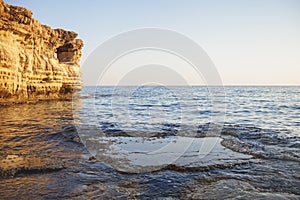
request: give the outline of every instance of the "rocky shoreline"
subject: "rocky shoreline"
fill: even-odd
[[[61,29],[54,29],[42,24],[32,17],[32,12],[25,8],[9,5],[0,0],[0,95],[0,104],[4,104],[12,102],[19,102],[17,103],[47,99],[58,99],[71,98],[73,93],[81,90],[82,86],[80,67],[79,63],[81,55],[81,50],[83,46],[83,41],[76,38],[78,34],[72,31],[68,31]]]

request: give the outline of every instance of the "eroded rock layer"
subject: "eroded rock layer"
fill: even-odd
[[[64,98],[81,89],[81,78],[79,62],[81,55],[81,50],[83,43],[81,39],[76,39],[77,33],[70,31],[66,31],[62,29],[53,29],[32,18],[32,11],[21,7],[9,5],[0,0],[0,85],[0,103],[11,101],[15,101],[20,102],[35,99],[41,99]]]

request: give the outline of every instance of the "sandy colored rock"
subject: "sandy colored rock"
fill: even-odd
[[[14,177],[16,174],[21,173],[45,172],[49,172],[58,170],[66,168],[65,167],[65,163],[60,159],[56,158],[52,158],[48,156],[44,155],[10,155],[4,156],[0,155],[0,179],[10,177]]]
[[[0,103],[11,101],[26,101],[32,99],[41,99],[64,98],[75,92],[80,90],[82,86],[79,62],[81,55],[81,48],[84,46],[82,40],[76,39],[77,33],[70,31],[66,31],[62,29],[51,29],[50,27],[43,25],[32,17],[32,11],[21,7],[9,5],[0,0],[0,94]]]

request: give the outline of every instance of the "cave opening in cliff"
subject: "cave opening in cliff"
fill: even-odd
[[[62,46],[58,47],[56,50],[56,56],[60,63],[72,63],[74,62],[74,58],[75,52],[74,53],[72,44],[67,43]]]

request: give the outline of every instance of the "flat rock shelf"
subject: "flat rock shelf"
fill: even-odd
[[[120,172],[129,173],[136,173],[154,171],[164,169],[170,169],[180,171],[201,171],[210,170],[216,168],[225,168],[256,161],[251,155],[235,152],[221,145],[222,138],[216,137],[196,138],[176,136],[169,136],[171,137],[157,138],[129,137],[108,137],[90,138],[85,141],[87,147],[91,153],[96,159],[104,161],[112,166]]]

